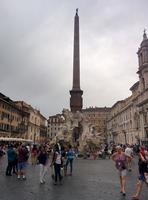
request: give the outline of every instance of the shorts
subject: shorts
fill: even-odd
[[[125,177],[127,173],[127,170],[125,169],[121,171],[119,169],[118,173],[119,171],[119,176],[121,177]]]
[[[22,163],[18,163],[18,170],[22,170],[26,168],[27,167],[27,163],[25,162],[20,162]]]

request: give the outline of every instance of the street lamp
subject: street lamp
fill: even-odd
[[[34,132],[34,145],[36,141],[36,132]]]
[[[34,145],[36,141],[36,116],[35,119],[35,125],[34,138]]]
[[[124,129],[123,131],[125,139],[125,144],[127,144],[127,138],[126,131]]]

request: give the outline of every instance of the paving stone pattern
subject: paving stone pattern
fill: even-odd
[[[63,185],[54,186],[51,177],[51,171],[50,166],[46,178],[46,182],[43,186],[39,184],[39,166],[33,166],[29,164],[27,172],[27,181],[17,180],[17,178],[14,174],[12,177],[6,177],[5,174],[6,160],[0,160],[0,200],[127,200],[131,199],[131,196],[134,191],[137,178],[138,174],[137,169],[137,161],[134,162],[133,167],[133,172],[128,172],[127,181],[127,194],[125,198],[120,194],[119,183],[118,175],[114,166],[114,163],[110,160],[75,160],[74,165],[74,172],[72,177],[69,176],[64,178]],[[148,187],[145,185],[142,192],[141,200],[148,200]]]

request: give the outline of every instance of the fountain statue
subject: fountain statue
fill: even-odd
[[[96,148],[94,147],[99,147],[103,142],[104,141],[104,137],[102,137],[100,133],[97,132],[94,126],[90,123],[88,118],[87,118],[86,114],[78,111],[74,113],[68,110],[69,109],[64,109],[63,112],[64,123],[63,123],[62,127],[59,131],[57,135],[53,138],[52,142],[54,143],[59,141],[61,140],[67,143],[70,143],[74,145],[79,145],[80,152],[81,151],[85,151],[83,150],[91,149],[91,147]]]

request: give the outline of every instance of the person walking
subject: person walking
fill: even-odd
[[[36,165],[37,161],[37,157],[38,151],[37,147],[34,143],[32,150],[31,148],[31,161],[32,165]]]
[[[14,159],[13,166],[13,174],[17,174],[18,172],[18,149],[17,151],[18,145],[16,144],[14,144],[14,148],[13,148],[16,154],[15,161]]]
[[[12,170],[14,163],[14,162],[17,156],[16,153],[13,148],[13,145],[9,145],[8,148],[7,152],[8,164],[6,170],[6,176],[12,176],[12,175],[11,172],[12,174]]]
[[[133,200],[139,200],[140,196],[143,186],[143,185],[145,182],[148,183],[148,150],[146,150],[146,149],[143,145],[140,149],[139,156],[139,160],[138,164],[139,168],[139,179],[137,183],[136,191],[134,195],[132,197]]]
[[[26,178],[26,171],[27,163],[29,156],[28,151],[24,144],[23,144],[19,147],[18,152],[18,179],[22,178],[21,177],[21,174],[24,181]]]
[[[74,152],[71,145],[69,145],[69,150],[68,148],[67,156],[66,169],[66,175],[67,173],[67,168],[70,162],[70,176],[72,176],[73,166]]]
[[[104,159],[105,157],[105,160],[108,155],[108,144],[106,144],[104,150]]]
[[[117,153],[116,151],[112,156],[112,159],[115,163],[115,165],[118,171],[120,179],[120,186],[121,190],[120,191],[124,197],[126,195],[125,190],[126,181],[127,165],[127,158],[129,158],[129,156],[125,155],[125,153],[123,151],[121,146],[117,146],[116,149]]]
[[[125,147],[125,155],[128,156],[127,161],[127,167],[128,171],[132,171],[132,162],[133,154],[133,150],[130,145],[127,145],[126,149]]]
[[[2,156],[5,155],[5,152],[3,148],[4,148],[3,145],[0,144],[0,158],[4,157]]]
[[[76,146],[75,151],[75,156],[77,160],[79,153],[79,151],[78,146]]]
[[[59,147],[58,143],[57,145],[56,143],[55,147],[52,160],[51,167],[54,166],[54,173],[55,171],[54,179],[54,185],[57,185],[58,178],[59,179],[59,183],[62,184],[62,182],[61,182],[63,177],[62,177],[61,173],[62,159],[61,153]]]
[[[48,159],[48,155],[45,147],[41,147],[41,149],[39,153],[38,158],[40,169],[40,182],[41,184],[45,183],[45,176],[47,172],[47,167]]]
[[[66,149],[64,145],[62,143],[61,146],[61,153],[62,159],[61,170],[61,174],[63,177],[66,176],[66,164],[67,160],[66,153]]]

